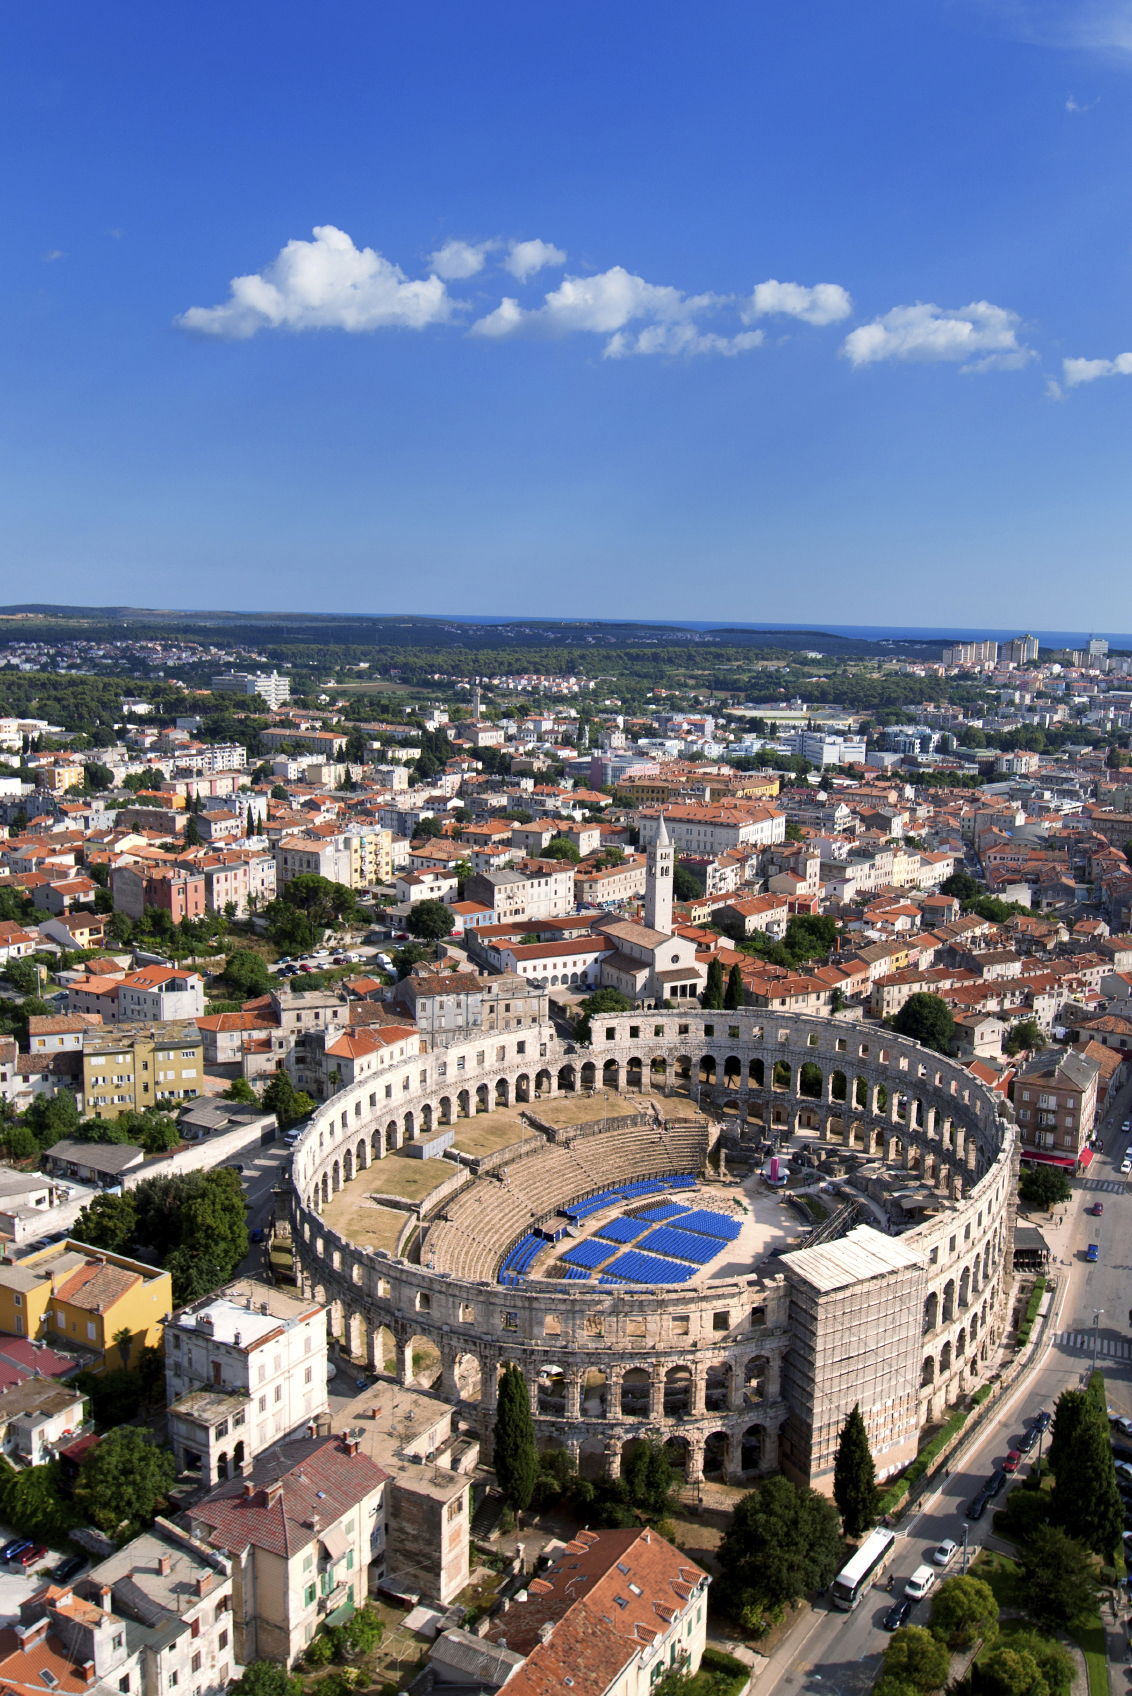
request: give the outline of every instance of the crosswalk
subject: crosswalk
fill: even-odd
[[[1083,1181],[1082,1188],[1089,1191],[1096,1192],[1119,1193],[1125,1192],[1127,1185],[1124,1181],[1090,1179]]]
[[[1053,1340],[1055,1344],[1085,1352],[1092,1353],[1094,1342],[1093,1332],[1063,1331],[1055,1334]],[[1097,1346],[1097,1358],[1104,1357],[1126,1360],[1132,1359],[1132,1344],[1123,1340],[1100,1337]]]

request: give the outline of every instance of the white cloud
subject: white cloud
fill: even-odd
[[[52,249],[45,252],[41,255],[42,260],[49,263],[57,261],[66,256],[64,250]]]
[[[518,335],[549,337],[581,332],[612,336],[605,354],[615,358],[631,352],[739,352],[759,344],[760,332],[728,338],[701,334],[695,322],[697,314],[726,303],[726,298],[708,294],[687,297],[679,289],[649,283],[619,266],[590,277],[567,276],[557,289],[545,294],[543,306],[525,311],[514,298],[506,297],[497,309],[471,326],[471,334],[497,339]],[[635,333],[622,334],[634,322],[643,327]]]
[[[436,275],[448,280],[463,280],[478,274],[484,267],[486,254],[499,244],[493,240],[473,245],[457,239],[451,239],[429,257],[430,268]]]
[[[924,362],[962,362],[963,371],[1019,368],[1035,355],[1017,340],[1019,315],[983,300],[949,312],[929,303],[898,307],[849,333],[841,349],[855,367],[890,359]]]
[[[521,242],[511,242],[508,255],[503,261],[503,267],[523,283],[544,267],[556,267],[565,263],[567,256],[565,251],[539,239],[533,239]]]
[[[1066,111],[1070,113],[1086,113],[1092,110],[1099,102],[1099,97],[1090,102],[1082,103],[1077,102],[1071,94],[1067,99],[1065,105]]]
[[[1112,359],[1091,359],[1080,358],[1063,360],[1064,379],[1067,387],[1073,387],[1092,382],[1100,378],[1117,375],[1132,376],[1132,353],[1124,353]]]
[[[331,225],[316,226],[313,241],[291,240],[262,272],[231,279],[229,300],[215,307],[192,307],[174,321],[182,329],[228,339],[246,339],[262,328],[340,328],[355,333],[385,327],[419,328],[450,320],[454,306],[442,281],[434,275],[422,280],[407,279],[400,269],[371,248],[357,249],[348,235]]]
[[[852,311],[852,301],[846,290],[837,284],[820,283],[811,287],[770,279],[757,285],[744,308],[743,317],[746,322],[764,315],[785,315],[797,318],[813,325],[822,326],[844,319]]]

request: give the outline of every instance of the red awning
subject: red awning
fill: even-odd
[[[1087,1146],[1081,1153],[1079,1157],[1079,1164],[1082,1169],[1087,1169],[1093,1159],[1094,1151]]]
[[[1076,1167],[1076,1161],[1071,1157],[1064,1157],[1023,1149],[1021,1153],[1021,1160],[1055,1165],[1072,1170]]]

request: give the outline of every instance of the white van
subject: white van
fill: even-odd
[[[908,1598],[917,1602],[926,1597],[935,1585],[937,1574],[933,1568],[925,1564],[918,1567],[913,1573],[905,1586],[904,1594]]]

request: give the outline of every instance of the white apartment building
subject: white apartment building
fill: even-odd
[[[117,985],[116,1022],[135,1022],[193,1020],[204,1013],[204,980],[199,974],[165,967],[147,966],[122,978]]]
[[[327,1339],[324,1307],[293,1293],[245,1278],[173,1315],[164,1328],[169,1436],[180,1470],[200,1471],[202,1483],[212,1484],[245,1471],[258,1453],[293,1434],[301,1434],[327,1407]]]
[[[783,744],[790,753],[799,755],[813,765],[822,767],[865,762],[866,743],[864,738],[829,734],[821,731],[798,731],[783,738]]]
[[[684,805],[664,807],[663,814],[670,840],[681,853],[714,855],[739,846],[766,847],[785,840],[786,816],[775,808],[718,803],[704,806]],[[659,830],[661,809],[650,808],[639,815],[640,845],[647,848],[655,843]]]
[[[302,875],[318,875],[350,887],[351,871],[351,855],[348,849],[340,845],[340,840],[315,837],[294,836],[283,838],[275,850],[277,890],[282,891],[293,878]]]
[[[270,709],[276,710],[290,698],[290,678],[282,677],[274,669],[270,675],[258,671],[253,674],[236,672],[211,677],[211,689],[213,693],[233,693],[248,696],[257,695],[264,700]]]

